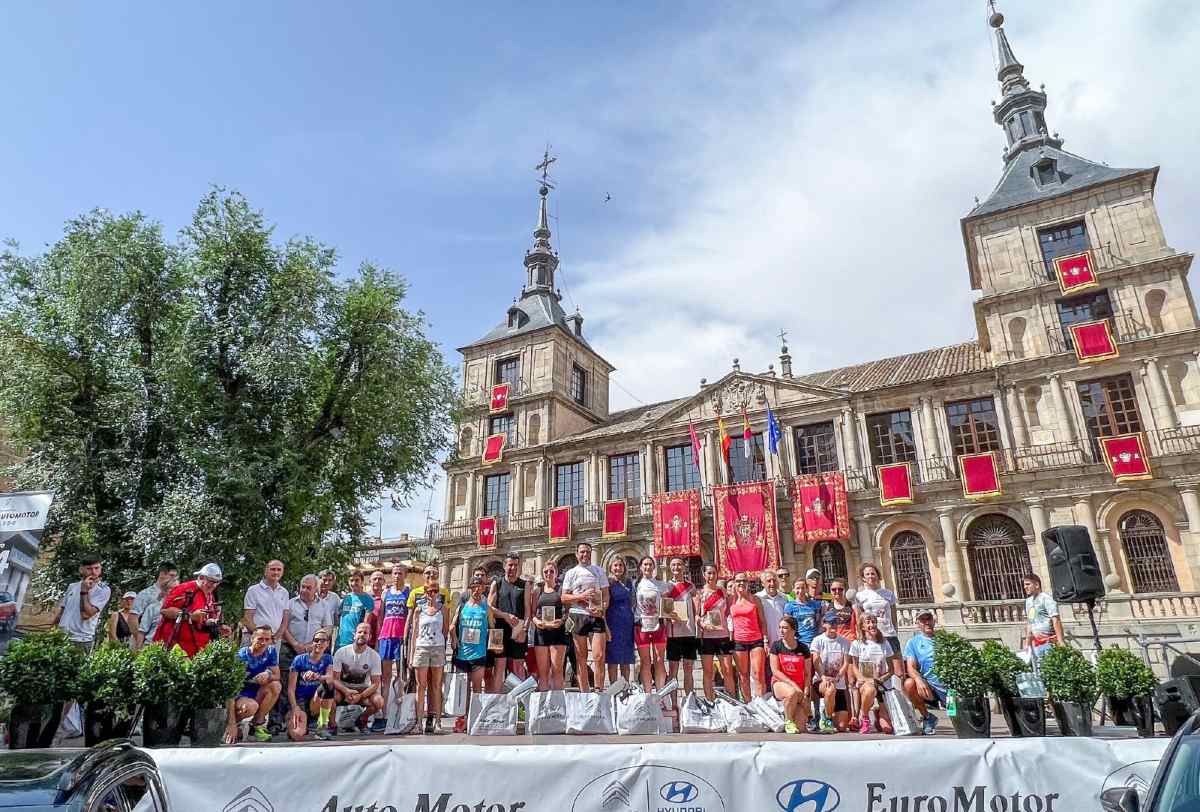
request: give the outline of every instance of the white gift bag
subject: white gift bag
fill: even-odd
[[[443,679],[443,706],[444,715],[456,717],[465,716],[468,710],[469,682],[468,674],[459,672],[446,672]]]
[[[560,735],[566,733],[566,704],[565,693],[562,689],[543,692],[534,692],[527,698],[526,723],[526,733],[532,735]]]
[[[921,727],[914,708],[908,696],[904,693],[902,683],[898,677],[892,675],[888,685],[889,689],[884,695],[886,707],[896,736],[915,736],[921,734]]]
[[[357,721],[364,713],[366,709],[363,705],[345,705],[336,708],[336,725],[339,732],[355,731],[357,728]]]
[[[566,721],[566,733],[574,735],[611,735],[617,733],[614,720],[611,695],[604,693],[582,693],[570,692],[565,695]]]
[[[519,702],[512,701],[507,694],[472,694],[467,723],[467,734],[474,736],[515,736],[517,732]]]
[[[680,722],[680,732],[685,733],[709,733],[724,732],[726,728],[724,715],[716,705],[697,693],[693,692],[686,697],[681,706],[679,714]]]
[[[404,681],[400,679],[394,679],[389,690],[385,735],[404,735],[412,732],[416,727],[418,723],[415,694],[407,694],[403,691]]]
[[[730,733],[760,733],[768,731],[768,726],[758,719],[751,709],[745,704],[738,701],[726,698],[719,698],[716,704],[718,709],[722,713],[725,724],[725,730]]]
[[[654,735],[660,733],[663,717],[662,701],[654,694],[648,694],[638,691],[621,694],[615,701],[615,721],[618,735]]]
[[[786,720],[781,703],[774,696],[760,696],[753,699],[747,706],[753,715],[770,731],[776,733],[781,733],[785,731]]]

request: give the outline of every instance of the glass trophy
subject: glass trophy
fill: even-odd
[[[540,608],[540,616],[542,621],[548,623],[553,622],[557,619],[556,614],[556,607],[552,605],[545,605]]]
[[[499,628],[493,628],[488,630],[488,650],[495,652],[502,652],[504,649],[504,637],[503,630]]]
[[[721,611],[718,609],[712,609],[707,612],[706,617],[708,625],[714,628],[721,628],[723,624],[723,619]]]

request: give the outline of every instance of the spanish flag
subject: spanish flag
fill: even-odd
[[[718,417],[718,423],[721,451],[726,466],[730,466],[729,451],[730,453],[731,440],[722,417]]]
[[[743,444],[744,456],[748,459],[752,458],[753,454],[753,434],[747,413],[744,409],[743,412]]]

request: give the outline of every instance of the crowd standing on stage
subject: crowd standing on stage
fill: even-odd
[[[283,563],[272,559],[243,597],[238,656],[246,665],[245,686],[229,707],[228,742],[248,737],[264,742],[284,733],[292,740],[334,737],[336,708],[351,705],[364,709],[354,723],[359,733],[384,732],[389,698],[394,691],[415,691],[418,733],[441,732],[445,669],[466,674],[472,692],[502,692],[507,675],[535,677],[540,692],[573,685],[581,691],[602,690],[606,683],[625,678],[652,692],[677,679],[685,695],[695,690],[692,671],[700,659],[703,695],[712,701],[720,691],[747,701],[766,694],[783,704],[787,733],[892,732],[885,693],[902,686],[928,736],[938,725],[933,710],[947,706],[947,692],[934,670],[933,639],[937,617],[930,608],[916,611],[914,635],[902,647],[897,631],[897,595],[883,585],[878,566],[863,562],[853,594],[841,577],[827,584],[815,567],[790,583],[787,569],[737,574],[723,582],[715,565],[704,565],[702,584],[691,584],[685,559],[666,561],[669,580],[658,580],[659,561],[644,556],[633,574],[619,557],[605,570],[592,562],[591,544],[576,546],[577,564],[564,573],[548,562],[534,580],[523,578],[520,555],[509,553],[497,578],[477,567],[463,592],[452,597],[434,565],[423,568],[420,585],[409,586],[407,568],[396,564],[390,574],[349,572],[342,593],[333,571],[302,575],[294,595],[287,590]],[[217,591],[224,577],[219,563],[206,563],[181,583],[176,563],[161,562],[155,581],[139,592],[125,592],[105,625],[104,636],[137,650],[151,641],[178,646],[192,657],[213,639],[236,636],[223,616]],[[99,559],[81,560],[79,581],[69,584],[52,620],[78,646],[90,652],[98,633],[101,614],[112,598]],[[1024,644],[1035,658],[1065,641],[1056,603],[1034,573],[1025,575],[1027,625]]]

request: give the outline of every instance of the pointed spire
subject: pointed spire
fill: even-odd
[[[548,197],[550,190],[555,186],[549,181],[548,169],[557,159],[551,156],[547,145],[543,160],[534,168],[541,172],[539,191],[539,208],[537,224],[533,232],[534,242],[533,246],[525,255],[524,262],[527,272],[527,282],[522,292],[523,296],[535,293],[548,293],[557,297],[554,285],[554,276],[558,266],[559,260],[550,243],[551,234],[548,212]]]
[[[996,123],[1004,129],[1008,144],[1003,156],[1006,163],[1028,148],[1051,146],[1056,148],[1062,145],[1062,140],[1050,135],[1044,117],[1047,101],[1046,93],[1032,90],[1023,73],[1024,67],[1015,56],[1003,26],[1006,17],[996,9],[994,0],[989,0],[989,24],[995,31],[997,67],[997,79],[1000,83],[1002,96],[1000,103],[993,105],[993,116]]]

